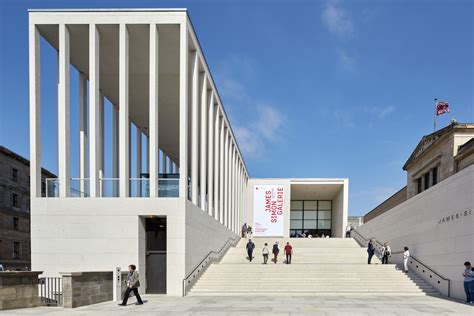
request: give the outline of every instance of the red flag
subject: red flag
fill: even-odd
[[[449,112],[449,106],[448,102],[444,101],[441,101],[436,103],[436,115],[438,116],[445,113]]]

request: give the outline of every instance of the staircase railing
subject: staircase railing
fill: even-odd
[[[240,236],[234,237],[229,238],[219,251],[210,251],[204,258],[183,280],[183,298],[192,286],[207,268],[210,264],[216,261],[219,261],[229,248],[235,246],[240,240]]]
[[[428,282],[434,287],[442,294],[450,297],[451,289],[451,281],[447,278],[440,274],[417,258],[410,254],[409,261],[409,265],[413,271]],[[356,230],[351,231],[351,236],[362,246],[367,246],[367,244],[371,238],[365,238],[361,233]],[[375,241],[375,250],[381,257],[383,244],[373,238]],[[401,254],[405,251],[401,250],[402,251],[392,251],[391,254]]]

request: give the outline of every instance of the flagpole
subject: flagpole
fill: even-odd
[[[437,98],[435,98],[434,101],[435,101],[434,112],[434,133],[436,130],[436,122],[437,106]]]

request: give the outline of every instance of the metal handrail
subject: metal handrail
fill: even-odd
[[[450,297],[450,293],[451,283],[450,279],[444,276],[437,272],[429,266],[422,262],[422,261],[411,255],[410,254],[409,258],[414,260],[419,264],[423,266],[428,270],[437,276],[444,281],[447,281],[448,285],[448,297]],[[374,239],[377,244],[383,247],[383,244],[382,244],[374,238],[370,238],[368,239],[364,237],[361,233],[355,230],[353,230],[350,234],[355,233],[360,237],[366,242],[371,241],[369,240]],[[395,252],[391,252],[391,254],[400,254],[404,252],[405,251],[399,251]],[[381,253],[380,250],[379,253]]]
[[[219,251],[217,251],[211,250],[204,258],[183,280],[183,297],[186,295],[186,280],[188,284],[191,282],[187,280],[192,276],[194,279],[201,270],[199,269],[203,269],[212,258],[210,256],[215,255],[219,256],[226,248],[231,248],[228,246],[232,243],[235,245],[240,239],[239,235],[237,238],[230,237],[222,247]]]

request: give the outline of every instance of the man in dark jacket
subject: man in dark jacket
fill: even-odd
[[[368,244],[367,253],[368,251],[368,264],[371,264],[371,261],[373,256],[375,252],[375,245],[374,247],[375,241],[372,239],[371,239]]]
[[[253,257],[252,255],[253,253],[254,248],[255,250],[255,245],[252,241],[250,238],[246,246],[248,256],[249,260],[249,262],[251,262]]]

